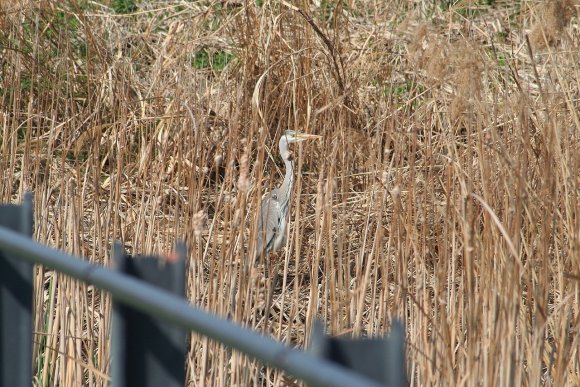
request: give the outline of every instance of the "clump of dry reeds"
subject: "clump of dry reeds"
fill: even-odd
[[[35,191],[36,239],[107,266],[112,240],[122,239],[130,253],[167,252],[178,238],[187,240],[190,250],[187,291],[190,302],[300,347],[306,345],[314,317],[323,319],[333,334],[382,335],[395,317],[405,320],[409,379],[413,385],[574,385],[580,383],[579,340],[580,290],[580,150],[578,18],[572,17],[568,1],[549,6],[567,12],[565,22],[532,34],[529,45],[524,34],[539,16],[527,3],[497,1],[490,5],[457,2],[447,6],[401,1],[322,3],[147,1],[115,10],[122,1],[91,3],[70,0],[0,4],[0,145],[0,201],[18,201],[26,190]],[[37,386],[107,385],[109,377],[110,298],[103,292],[40,267],[36,277],[35,373]],[[271,283],[272,276],[249,260],[256,235],[255,212],[262,195],[281,179],[277,139],[287,127],[324,135],[324,141],[294,149],[298,170],[288,246],[273,266],[282,278],[278,287]],[[283,374],[193,333],[187,364],[188,385],[281,385],[293,383]],[[549,42],[546,52],[537,52],[539,41]],[[549,30],[567,38],[552,39]]]
[[[566,30],[573,16],[577,15],[577,11],[575,7],[580,5],[571,0],[557,0],[540,4],[536,17],[537,21],[533,27],[529,38],[536,48],[544,48],[557,45],[562,39],[566,37]]]

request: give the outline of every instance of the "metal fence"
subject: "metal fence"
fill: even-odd
[[[68,275],[110,293],[113,299],[112,364],[112,383],[113,387],[134,386],[183,386],[185,382],[186,335],[188,331],[193,331],[238,350],[271,366],[281,369],[312,386],[407,386],[403,326],[395,321],[390,336],[385,338],[365,339],[332,338],[325,335],[320,324],[315,327],[310,351],[301,351],[287,346],[261,334],[204,311],[188,303],[184,296],[185,292],[184,263],[187,255],[184,244],[177,244],[176,259],[160,267],[158,257],[142,257],[135,259],[124,254],[122,245],[115,243],[113,250],[116,270],[93,264],[82,258],[73,256],[31,240],[33,227],[32,196],[27,194],[23,205],[0,205],[0,386],[24,387],[32,385],[32,328],[33,264],[39,264]]]

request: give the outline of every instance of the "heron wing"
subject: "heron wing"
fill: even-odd
[[[256,258],[259,259],[264,252],[271,251],[274,247],[274,243],[280,231],[282,211],[277,195],[274,191],[265,196],[261,203],[260,214],[258,221],[258,237],[256,254]]]

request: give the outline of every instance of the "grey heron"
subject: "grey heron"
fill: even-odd
[[[292,130],[287,130],[281,137],[279,141],[279,149],[281,157],[284,161],[286,170],[284,179],[282,185],[266,194],[262,200],[259,213],[256,252],[256,262],[266,253],[281,249],[286,243],[286,229],[294,179],[294,162],[288,147],[289,144],[300,142],[311,139],[319,139],[321,136],[303,133]]]

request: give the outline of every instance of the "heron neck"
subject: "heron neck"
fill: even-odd
[[[283,192],[287,193],[287,197],[289,198],[291,194],[291,190],[292,188],[294,175],[293,173],[294,165],[293,161],[285,159],[284,158],[285,168],[286,166],[285,176],[281,187],[280,187]]]
[[[280,155],[281,155],[284,161],[286,170],[284,179],[280,189],[285,194],[284,196],[290,199],[293,182],[293,173],[294,165],[293,161],[289,157],[289,152],[288,145],[284,137],[282,137],[279,146]]]

